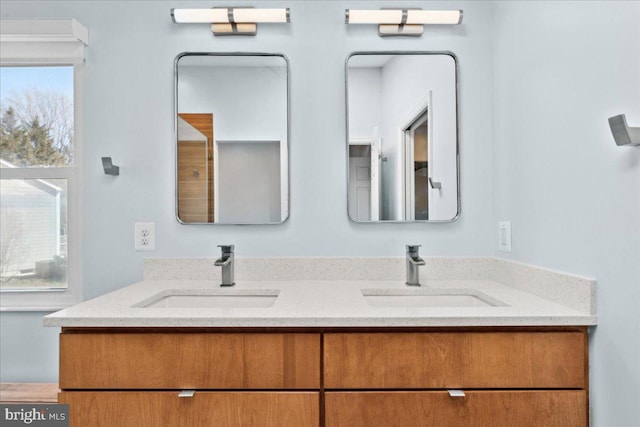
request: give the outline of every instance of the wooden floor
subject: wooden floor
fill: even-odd
[[[0,383],[0,403],[56,403],[58,398],[59,389],[58,384],[54,383]]]

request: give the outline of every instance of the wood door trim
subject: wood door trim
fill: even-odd
[[[207,178],[209,186],[207,211],[208,209],[208,222],[213,223],[214,221],[214,176],[213,163],[214,123],[213,113],[180,113],[177,115],[207,137],[207,149],[209,154],[208,163],[208,176]]]

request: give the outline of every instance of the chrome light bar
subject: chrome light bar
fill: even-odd
[[[424,24],[433,25],[457,25],[462,22],[463,14],[463,10],[432,10],[410,9],[391,9],[369,10],[355,10],[347,9],[345,12],[346,24],[379,24],[379,34],[381,37],[390,36],[422,36]]]
[[[276,9],[258,9],[250,7],[216,7],[208,9],[171,9],[171,16],[174,23],[206,23],[211,24],[214,35],[255,35],[257,31],[257,23],[290,23],[290,12],[289,8]]]

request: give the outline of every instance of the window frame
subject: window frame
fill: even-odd
[[[40,35],[44,37],[34,37],[26,44],[20,37],[12,39],[4,34],[0,41],[0,47],[4,48],[5,43],[19,42],[23,47],[24,57],[1,58],[0,67],[26,67],[69,66],[73,67],[74,140],[73,155],[73,164],[61,167],[34,167],[0,168],[0,180],[9,179],[67,179],[67,289],[48,289],[0,290],[0,311],[54,311],[82,302],[82,230],[81,177],[83,129],[83,89],[84,59],[76,56],[62,57],[56,53],[69,51],[69,47],[75,47],[76,51],[79,43],[87,44],[86,29],[75,20],[43,21],[24,20],[24,25],[19,27],[27,30],[18,36]],[[53,21],[56,26],[71,26],[73,35],[64,40],[66,46],[60,49],[60,38],[49,38],[32,30],[50,28]],[[51,56],[36,57],[32,53],[46,51],[48,47],[52,52]],[[84,32],[84,37],[76,36],[75,31],[79,26]]]

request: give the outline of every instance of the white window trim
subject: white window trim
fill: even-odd
[[[2,20],[0,31],[0,42],[3,48],[0,54],[0,59],[3,63],[11,63],[24,65],[29,64],[82,64],[84,60],[84,46],[88,44],[88,29],[74,19],[64,19],[62,20]]]
[[[84,46],[88,41],[88,30],[75,20],[11,20],[2,22],[0,38],[0,66],[50,66],[54,65],[73,66],[74,74],[74,165],[66,167],[48,168],[38,167],[16,168],[0,168],[0,179],[20,178],[25,179],[67,179],[67,213],[68,235],[67,288],[60,290],[37,290],[33,289],[0,291],[0,311],[54,311],[82,302],[82,237],[81,173],[83,130],[83,80]],[[35,56],[34,52],[47,52],[46,56]]]

